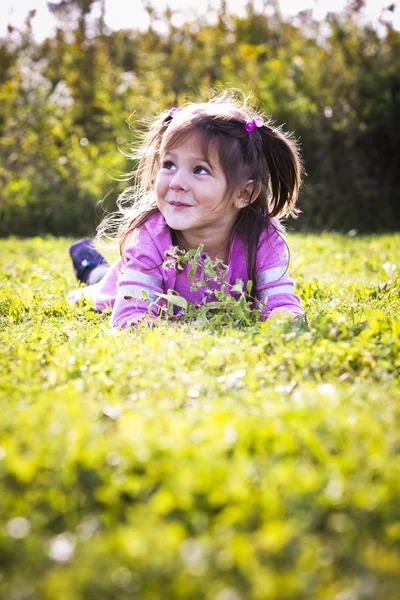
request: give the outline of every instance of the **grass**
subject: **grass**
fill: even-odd
[[[303,236],[288,236],[293,258],[292,271],[310,321],[309,331],[292,329],[285,318],[237,331],[161,327],[120,332],[109,327],[109,315],[69,305],[64,296],[75,285],[68,255],[69,240],[54,238],[0,241],[0,385],[2,416],[0,422],[0,599],[8,600],[206,599],[211,600],[396,600],[400,583],[399,384],[400,299],[399,294],[400,235],[349,237],[337,235]]]

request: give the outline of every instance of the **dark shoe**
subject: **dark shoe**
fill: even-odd
[[[69,250],[76,276],[79,281],[84,283],[88,283],[88,279],[92,271],[101,264],[107,265],[108,263],[100,253],[96,249],[90,239],[86,239],[78,242],[72,246]]]

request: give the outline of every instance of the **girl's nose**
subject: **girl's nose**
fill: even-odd
[[[176,191],[188,191],[189,187],[189,185],[187,181],[182,172],[176,172],[173,178],[171,179],[169,187],[173,190]]]

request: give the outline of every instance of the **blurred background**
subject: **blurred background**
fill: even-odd
[[[0,20],[0,236],[65,235],[76,237],[92,235],[105,212],[114,210],[118,194],[129,184],[123,176],[136,166],[125,154],[143,126],[142,120],[161,110],[207,94],[209,88],[238,87],[254,94],[266,113],[296,135],[301,142],[306,174],[299,204],[302,214],[287,225],[299,231],[338,231],[355,233],[391,231],[400,229],[400,142],[400,22],[397,4],[383,1],[333,0],[217,0],[202,4],[193,0],[61,0],[50,2],[43,0],[2,1]]]

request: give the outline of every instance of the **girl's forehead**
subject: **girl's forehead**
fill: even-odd
[[[191,153],[200,158],[204,158],[210,161],[219,163],[219,156],[217,140],[205,136],[198,132],[187,132],[179,131],[174,135],[173,131],[170,138],[165,140],[161,147],[161,152],[164,154],[178,150]]]

